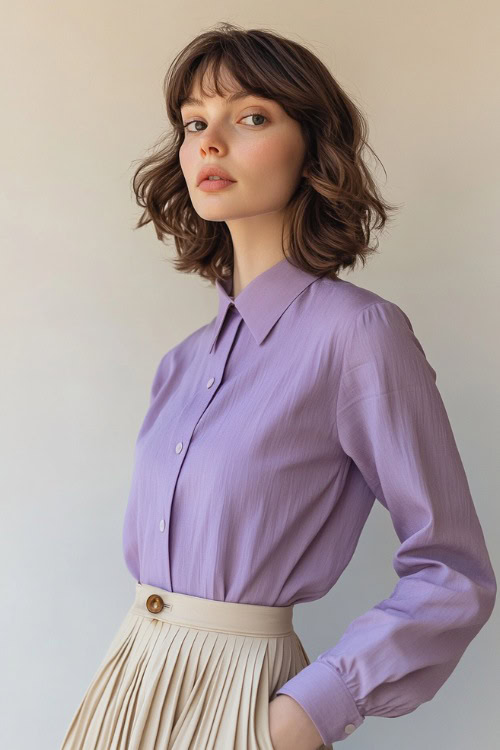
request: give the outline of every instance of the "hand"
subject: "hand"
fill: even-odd
[[[292,697],[282,694],[275,697],[269,704],[269,726],[272,743],[274,750],[316,750],[323,746],[323,741],[314,724],[305,711]]]

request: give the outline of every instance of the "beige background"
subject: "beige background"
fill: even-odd
[[[134,444],[147,404],[153,374],[161,355],[215,315],[217,298],[209,283],[175,272],[168,260],[175,250],[158,242],[151,226],[131,231],[139,212],[129,188],[133,167],[168,126],[160,88],[169,61],[194,36],[222,19],[249,27],[267,26],[312,47],[367,114],[371,143],[388,172],[375,171],[387,199],[406,204],[381,240],[379,253],[364,270],[342,276],[393,301],[406,311],[433,367],[449,414],[495,569],[500,570],[498,550],[499,264],[499,5],[492,0],[341,2],[180,2],[99,0],[38,2],[2,2],[1,235],[1,377],[3,631],[0,746],[14,750],[55,750],[133,595],[134,585],[122,559],[121,532],[131,475]],[[471,750],[494,750],[498,729],[499,671],[497,609],[437,696],[411,714],[389,721],[370,717],[342,746],[352,750]],[[387,514],[376,502],[350,566],[337,586],[322,601],[296,607],[295,624],[312,659],[336,642],[351,620],[390,593],[397,579],[390,562],[398,541]]]

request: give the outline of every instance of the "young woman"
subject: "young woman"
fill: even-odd
[[[348,738],[370,716],[404,716],[435,695],[493,611],[497,583],[454,437],[432,368],[405,312],[395,303],[337,276],[377,249],[369,245],[372,228],[383,228],[392,207],[383,201],[362,158],[367,128],[361,113],[317,57],[306,48],[275,33],[223,24],[197,37],[172,63],[166,78],[166,107],[173,131],[166,145],[140,165],[133,182],[139,205],[145,208],[137,227],[153,222],[158,238],[175,237],[177,271],[198,274],[216,285],[218,315],[163,355],[154,376],[149,407],[137,438],[134,471],[123,531],[124,557],[136,584],[135,598],[66,732],[62,750],[314,750]],[[333,587],[350,560],[376,497],[388,511],[401,544],[393,559],[399,581],[390,595],[353,621],[338,642],[311,662],[291,622],[294,604],[319,599]]]

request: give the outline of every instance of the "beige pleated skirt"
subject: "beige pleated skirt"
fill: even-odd
[[[123,620],[69,725],[60,750],[274,750],[269,732],[269,702],[280,687],[310,662],[292,623],[293,606],[278,607],[212,600],[168,591],[158,587],[137,582],[134,602]],[[321,745],[323,750],[332,750],[333,745]]]

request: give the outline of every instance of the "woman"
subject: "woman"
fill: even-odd
[[[493,610],[497,584],[455,440],[432,368],[406,314],[394,303],[338,277],[339,270],[367,260],[372,226],[383,228],[392,207],[382,200],[361,155],[367,129],[362,115],[322,63],[308,49],[273,32],[222,25],[197,37],[174,59],[166,79],[166,105],[173,132],[168,144],[140,165],[133,182],[138,203],[145,209],[137,227],[153,222],[158,238],[175,237],[177,271],[199,274],[217,285],[218,315],[167,352],[160,360],[152,385],[150,404],[137,438],[133,478],[123,529],[124,559],[136,583],[136,597],[65,734],[62,750],[185,750],[189,748],[253,750],[314,750],[348,738],[369,716],[404,716],[435,696]],[[390,595],[353,621],[338,642],[311,662],[291,624],[294,603],[318,600],[332,588],[351,559],[375,498],[388,510],[401,544],[393,559],[400,580]]]

